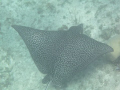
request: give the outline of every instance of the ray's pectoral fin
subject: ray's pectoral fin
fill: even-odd
[[[83,34],[83,24],[79,24],[78,26],[73,26],[69,28],[69,30],[71,33],[78,34]]]
[[[46,75],[42,80],[42,83],[45,84],[51,81],[52,77],[50,75]]]

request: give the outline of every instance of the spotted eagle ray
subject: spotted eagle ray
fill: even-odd
[[[71,27],[66,31],[51,31],[34,29],[29,27],[17,25],[12,25],[12,26],[19,34],[22,38],[26,45],[30,53],[33,60],[40,72],[41,72],[46,75],[42,81],[43,83],[47,83],[51,80],[52,85],[57,86],[63,86],[75,76],[79,71],[84,70],[84,69],[86,66],[94,61],[100,56],[106,53],[114,51],[113,50],[113,48],[103,43],[97,41],[83,34],[83,24],[79,24],[81,25]]]

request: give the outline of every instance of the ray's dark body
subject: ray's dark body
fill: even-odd
[[[48,81],[46,80],[47,78],[49,82],[50,76],[52,79],[52,84],[59,86],[62,86],[72,78],[77,72],[81,70],[96,59],[98,57],[108,52],[110,52],[114,50],[109,46],[103,43],[97,41],[83,34],[82,35],[83,30],[83,26],[81,23],[80,25],[71,27],[68,31],[51,31],[39,30],[28,27],[23,26],[13,25],[12,27],[17,31],[24,41],[33,59],[40,72],[41,72],[48,75],[43,80],[44,84],[45,83]],[[80,33],[81,31],[81,35]]]

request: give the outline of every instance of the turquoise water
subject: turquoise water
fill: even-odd
[[[40,73],[36,67],[23,41],[16,31],[10,26],[14,24],[28,26],[34,28],[36,28],[42,30],[66,30],[70,27],[74,25],[79,25],[77,24],[83,23],[84,27],[84,34],[85,34],[101,42],[105,42],[110,38],[115,35],[119,35],[120,33],[120,1],[118,0],[59,0],[61,1],[55,0],[30,0],[32,1],[24,0],[0,0],[0,90],[44,90],[46,86],[41,82],[44,77],[44,74]],[[119,81],[120,73],[115,68],[120,65],[112,62],[111,62],[104,57],[100,59],[93,65],[90,65],[89,68],[88,68],[79,75],[80,79],[73,82],[70,82],[67,87],[66,90],[119,90],[120,86],[120,79]],[[55,90],[55,88],[49,85],[48,90]]]

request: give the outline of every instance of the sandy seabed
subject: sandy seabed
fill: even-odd
[[[81,23],[83,23],[84,27],[84,34],[85,34],[99,41],[104,42],[108,40],[110,38],[115,35],[120,34],[120,0],[59,0],[61,1],[55,0],[29,0],[31,1],[25,0],[0,0],[0,90],[44,90],[46,86],[46,85],[42,84],[41,80],[42,80],[44,76],[43,74],[39,72],[31,58],[31,57],[23,41],[16,31],[10,26],[14,24],[27,26],[43,30],[65,30],[69,28],[70,26],[77,25]],[[94,65],[90,65],[84,72],[83,70],[79,76],[81,78],[75,82],[70,82],[67,87],[66,90],[120,90],[120,73],[118,69],[117,69],[120,65],[119,63],[113,63],[108,60],[104,56],[96,61]],[[53,87],[49,86],[48,90],[55,90]]]

